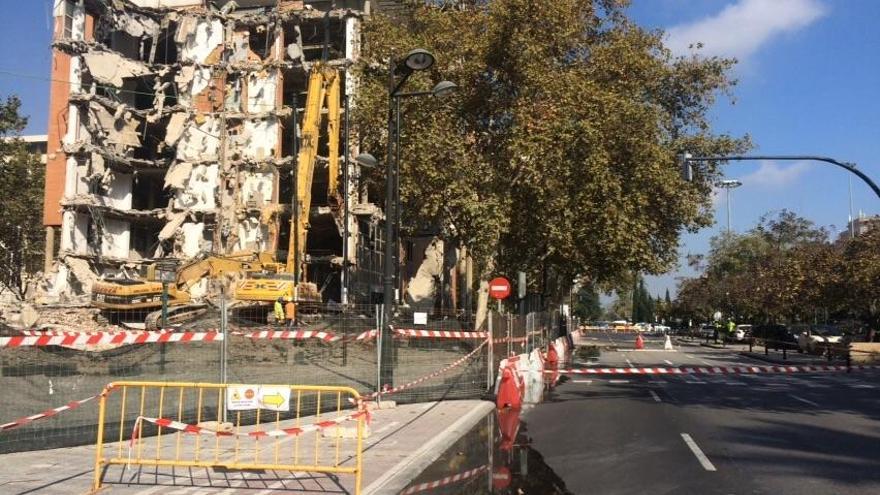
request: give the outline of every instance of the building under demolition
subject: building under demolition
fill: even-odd
[[[370,302],[381,290],[382,216],[359,183],[359,167],[348,158],[353,150],[337,123],[346,121],[347,102],[358,84],[349,69],[358,56],[360,41],[359,26],[370,7],[369,0],[213,0],[56,0],[44,216],[49,297],[66,298],[87,293],[98,278],[144,276],[143,267],[159,259],[187,260],[245,252],[275,253],[283,263],[292,244],[292,216],[306,211],[303,255],[294,266],[302,281],[313,282],[326,301]],[[341,81],[336,99],[320,111],[331,128],[305,136],[309,77],[319,69]],[[314,150],[312,177],[297,177],[297,156],[309,145]],[[203,283],[191,288],[194,298],[204,294],[209,284]],[[327,137],[342,134],[341,147]],[[295,191],[310,183],[310,191]]]

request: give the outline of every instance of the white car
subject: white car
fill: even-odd
[[[809,329],[798,334],[798,346],[801,351],[812,353],[823,351],[828,344],[840,344],[842,341],[842,335],[837,329],[830,327]]]
[[[752,325],[746,324],[741,325],[737,325],[734,331],[733,335],[733,339],[736,341],[741,342],[745,340],[747,336],[751,334]]]

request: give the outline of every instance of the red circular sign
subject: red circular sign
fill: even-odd
[[[489,282],[489,296],[495,299],[505,299],[510,295],[511,289],[510,281],[503,277],[496,277]]]
[[[510,470],[506,467],[502,466],[497,468],[493,473],[492,478],[492,484],[495,489],[504,489],[510,486],[511,480],[511,474]]]

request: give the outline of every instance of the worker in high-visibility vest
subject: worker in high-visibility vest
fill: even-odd
[[[285,314],[283,304],[283,299],[279,297],[274,304],[274,315],[276,323],[280,325],[284,323],[285,319]]]

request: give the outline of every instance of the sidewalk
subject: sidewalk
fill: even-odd
[[[493,403],[477,400],[458,400],[405,405],[373,412],[370,436],[364,441],[363,476],[363,493],[394,493],[404,487],[475,424],[493,409]],[[353,493],[354,476],[272,471],[223,471],[204,468],[143,467],[133,466],[129,471],[123,466],[110,466],[104,477],[104,491],[129,495],[184,494],[191,495],[247,492],[256,495],[279,493],[311,494],[316,493]],[[95,446],[86,446],[0,455],[0,491],[5,494],[30,495],[60,495],[88,493],[92,483]],[[117,448],[117,444],[107,444],[104,448]],[[351,459],[340,465],[347,466]],[[273,445],[267,442],[267,450]]]

